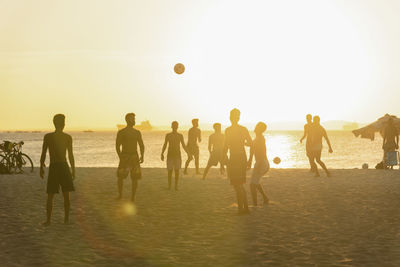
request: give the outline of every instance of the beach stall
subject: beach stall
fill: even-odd
[[[359,137],[369,139],[372,141],[375,139],[375,133],[379,132],[383,136],[386,127],[390,118],[393,118],[393,123],[399,133],[400,131],[400,119],[393,115],[386,114],[380,118],[376,121],[366,126],[352,131],[355,137],[361,136]],[[385,162],[387,166],[394,166],[399,164],[399,151],[390,151],[385,153],[383,157],[383,162]]]

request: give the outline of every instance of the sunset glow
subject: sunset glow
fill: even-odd
[[[318,113],[323,120],[371,121],[386,113],[399,113],[396,100],[398,96],[400,56],[396,49],[400,44],[400,34],[397,30],[400,3],[390,0],[391,5],[378,5],[379,1],[252,1],[245,3],[241,1],[114,1],[68,1],[61,2],[1,1],[0,60],[0,76],[2,99],[0,111],[3,115],[0,129],[35,129],[50,128],[49,121],[54,112],[66,113],[70,129],[113,129],[116,123],[123,122],[123,114],[129,111],[135,112],[139,121],[149,119],[154,125],[168,125],[173,119],[188,124],[191,117],[199,117],[201,123],[228,122],[227,112],[234,106],[242,109],[242,122],[270,121],[302,121],[305,113]],[[184,75],[175,75],[173,68],[180,61],[187,67]],[[384,101],[376,101],[383,93],[392,96]],[[63,102],[54,102],[61,97]]]

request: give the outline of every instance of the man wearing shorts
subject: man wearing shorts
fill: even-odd
[[[224,136],[225,135],[221,133],[221,124],[216,122],[213,126],[215,132],[214,133],[210,135],[208,143],[208,149],[210,153],[210,156],[206,167],[204,171],[203,177],[203,181],[205,179],[209,170],[212,166],[216,166],[220,163],[220,173],[224,175],[225,169],[224,170],[223,156]]]
[[[122,199],[123,185],[123,181],[130,174],[132,182],[132,192],[131,201],[135,203],[135,198],[136,192],[138,185],[138,180],[141,179],[141,170],[140,165],[144,160],[144,146],[142,138],[141,132],[133,128],[135,124],[135,113],[128,113],[125,117],[126,122],[127,126],[119,131],[118,130],[116,141],[116,149],[119,159],[119,164],[117,172],[118,182],[118,199]],[[138,144],[140,148],[140,158],[137,151],[137,150]]]
[[[198,127],[198,119],[193,119],[192,122],[192,126],[193,126],[188,132],[188,142],[187,144],[188,158],[185,164],[184,174],[187,174],[187,169],[190,163],[193,159],[194,157],[195,162],[196,174],[200,174],[199,169],[199,149],[198,142],[201,142],[201,131]]]
[[[329,149],[329,153],[333,152],[328,136],[325,129],[320,125],[320,117],[318,116],[314,116],[312,125],[310,128],[309,134],[309,138],[311,138],[310,148],[312,167],[315,173],[315,177],[319,177],[320,176],[315,161],[324,169],[328,177],[330,177],[330,173],[324,163],[321,159],[321,154],[323,146],[322,145],[322,139],[324,138],[326,141],[328,145]]]
[[[58,114],[53,117],[53,121],[55,128],[55,132],[49,133],[44,136],[41,156],[40,161],[40,176],[43,180],[45,172],[44,170],[47,151],[49,149],[50,162],[47,185],[47,192],[48,196],[47,201],[47,220],[42,224],[46,226],[51,225],[51,219],[54,195],[59,193],[59,188],[61,187],[64,199],[64,213],[65,211],[64,221],[65,225],[69,223],[70,200],[70,196],[69,192],[74,191],[73,179],[75,178],[75,166],[72,145],[72,137],[69,135],[63,132],[65,125],[65,116],[62,114]],[[66,159],[66,154],[68,150],[68,158],[71,166],[72,172],[71,172]]]
[[[230,120],[232,125],[225,130],[225,141],[224,150],[223,154],[226,155],[229,150],[229,157],[227,167],[228,177],[230,180],[231,185],[233,185],[235,191],[237,196],[238,204],[238,211],[239,215],[245,214],[249,213],[247,198],[246,192],[243,186],[246,181],[247,159],[246,151],[245,150],[245,146],[252,146],[252,140],[246,127],[239,125],[238,123],[240,119],[240,112],[237,108],[230,111]]]
[[[178,188],[179,174],[181,167],[181,152],[180,148],[181,144],[185,152],[187,152],[187,149],[185,145],[183,135],[177,132],[179,125],[177,121],[173,121],[171,125],[172,131],[165,136],[165,141],[163,145],[161,156],[161,160],[164,161],[164,153],[168,145],[167,159],[168,181],[168,189],[171,189],[172,177],[173,172],[175,172],[175,189],[177,192]]]
[[[306,116],[307,124],[304,125],[304,134],[302,138],[300,140],[300,144],[306,137],[306,154],[309,160],[310,165],[311,169],[310,170],[311,172],[315,172],[315,170],[313,168],[311,153],[310,143],[311,139],[309,136],[310,129],[312,126],[312,116],[311,114],[307,114]]]
[[[260,121],[256,126],[254,131],[257,137],[253,140],[253,144],[250,149],[250,155],[248,163],[248,168],[250,169],[252,165],[253,154],[255,158],[255,162],[253,170],[250,184],[250,188],[252,196],[254,206],[257,206],[257,190],[259,191],[263,198],[265,204],[269,202],[269,200],[260,182],[261,177],[265,175],[268,171],[270,169],[270,165],[267,157],[265,139],[263,135],[267,128],[266,124]]]

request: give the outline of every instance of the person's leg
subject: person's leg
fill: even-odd
[[[387,152],[388,151],[384,150],[383,155],[383,162],[382,160],[383,165],[383,169],[387,169]]]
[[[123,178],[119,177],[118,178],[118,183],[117,181],[118,187],[118,195],[117,199],[121,199],[122,198],[123,186]]]
[[[206,177],[210,168],[211,168],[211,164],[208,163],[205,169],[204,168],[203,179],[204,181]]]
[[[224,165],[220,162],[220,173],[221,175],[225,175],[225,169]]]
[[[178,187],[179,175],[180,170],[179,169],[175,169],[175,190],[178,191]]]
[[[259,185],[256,185],[257,190],[260,192],[263,197],[264,203],[265,204],[269,202],[269,200],[263,188],[262,184],[257,184]]]
[[[187,169],[190,163],[193,158],[192,154],[188,154],[188,157],[186,162],[185,163],[184,174],[187,174]]]
[[[240,189],[242,197],[243,206],[243,210],[246,214],[247,213],[249,212],[248,205],[247,196],[246,191],[243,185],[240,185]]]
[[[48,193],[47,201],[46,206],[46,222],[43,223],[43,225],[47,226],[51,224],[51,220],[53,205],[54,194],[52,193]]]
[[[234,185],[234,189],[236,193],[237,199],[238,208],[238,212],[241,213],[243,210],[243,203],[242,198],[241,191],[238,185]]]
[[[252,194],[253,205],[256,206],[258,205],[257,200],[257,196],[256,185],[252,183],[250,185],[251,196]]]
[[[322,162],[320,155],[316,158],[317,163],[324,169],[328,177],[330,176],[330,173],[327,168],[325,164],[323,163],[325,162]]]
[[[194,155],[195,161],[196,174],[201,174],[199,170],[199,151],[196,151],[196,154]]]
[[[315,161],[315,157],[316,158],[314,154],[314,153],[310,155],[311,161],[311,169],[313,169],[315,174],[315,177],[319,177],[320,176],[319,173],[317,165]]]
[[[307,155],[309,161],[310,167],[310,172],[315,172],[315,166],[313,164],[313,160],[311,156],[309,155]]]
[[[69,219],[70,203],[70,196],[69,192],[63,192],[64,202],[64,211],[65,215],[64,218],[64,222],[65,224],[69,223]]]
[[[168,189],[172,189],[171,188],[172,179],[173,169],[169,170],[168,171]]]
[[[138,179],[132,179],[132,193],[131,200],[134,204],[135,200],[136,193],[138,186]]]

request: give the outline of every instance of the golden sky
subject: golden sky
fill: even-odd
[[[187,125],[192,117],[199,117],[201,123],[228,122],[229,109],[236,107],[242,110],[242,122],[303,121],[306,113],[319,114],[323,120],[372,121],[386,113],[400,114],[400,1],[343,0],[339,1],[305,0],[301,1],[167,0],[126,1],[78,0],[59,1],[55,0],[0,0],[0,129],[40,129],[52,127],[51,117],[56,113],[66,113],[68,127],[85,129],[110,128],[122,122],[125,112],[136,112],[138,121],[149,119],[154,125],[168,125],[173,119]],[[185,63],[186,73],[177,76],[172,70],[176,62]]]

